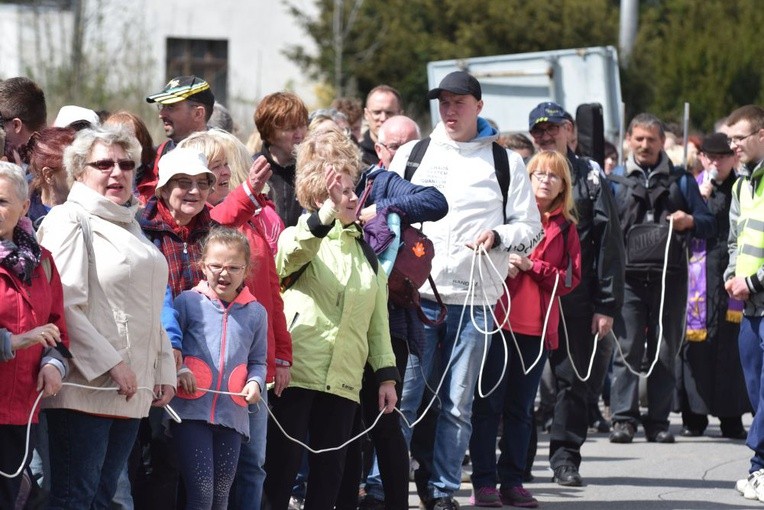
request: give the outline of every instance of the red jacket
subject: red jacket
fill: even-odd
[[[261,305],[266,309],[268,318],[267,347],[267,371],[266,382],[272,382],[275,376],[276,358],[292,364],[292,345],[291,336],[287,329],[283,303],[280,292],[280,281],[277,273],[273,254],[268,241],[261,231],[257,218],[253,218],[238,229],[246,236],[249,242],[251,254],[251,270],[245,281],[247,287]]]
[[[68,347],[69,341],[64,317],[62,284],[50,252],[42,247],[42,257],[50,262],[51,276],[49,281],[42,263],[34,271],[31,287],[23,284],[15,274],[0,265],[0,327],[14,334],[25,332],[48,323],[54,323],[59,328],[63,344]],[[44,347],[38,344],[28,348],[15,351],[15,359],[0,363],[0,425],[26,425],[30,411],[38,395],[36,388],[38,375]],[[39,406],[32,421],[37,422]]]
[[[549,215],[542,215],[542,223],[545,235],[529,257],[533,264],[532,268],[506,280],[511,300],[509,324],[503,327],[526,335],[541,336],[544,322],[551,298],[554,298],[545,335],[545,345],[548,350],[556,350],[558,345],[559,305],[557,298],[570,292],[579,284],[581,276],[581,255],[579,239],[575,224],[569,224],[558,209]],[[503,322],[506,315],[507,296],[503,295],[496,308],[497,321]],[[559,275],[556,291],[552,297],[556,274]],[[567,245],[563,235],[563,228],[567,230]]]

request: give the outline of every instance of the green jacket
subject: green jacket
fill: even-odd
[[[291,386],[325,392],[358,402],[364,366],[368,362],[374,371],[378,382],[399,379],[390,340],[387,303],[387,277],[380,267],[375,274],[357,239],[362,235],[356,224],[344,227],[336,220],[330,226],[321,225],[317,213],[301,215],[296,226],[286,229],[280,236],[276,264],[279,276],[283,278],[306,266],[304,273],[283,293],[284,311],[293,341],[293,360]]]

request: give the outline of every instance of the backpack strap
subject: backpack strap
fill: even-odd
[[[563,238],[564,246],[568,261],[567,266],[566,274],[565,283],[566,288],[572,288],[572,272],[573,268],[572,266],[573,260],[570,253],[567,249],[568,240],[568,236],[571,224],[569,220],[564,220],[560,225],[561,231]]]
[[[492,148],[494,163],[497,178],[502,194],[503,202],[502,212],[506,220],[506,207],[508,199],[508,192],[511,179],[510,178],[509,160],[506,149],[496,142],[492,142]],[[428,137],[421,140],[413,147],[405,166],[404,179],[410,181],[418,168],[429,145],[431,139]]]
[[[413,147],[405,166],[404,179],[410,181],[418,168],[429,145],[432,138],[428,137],[421,140]]]
[[[506,224],[506,209],[508,198],[508,191],[510,183],[510,174],[509,161],[506,149],[496,142],[493,142],[492,146],[493,152],[494,165],[497,179],[502,193],[503,203],[502,212]]]

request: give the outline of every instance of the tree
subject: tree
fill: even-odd
[[[565,47],[595,46],[615,43],[617,36],[617,11],[612,0],[561,0],[542,2],[530,2],[518,0],[389,0],[385,2],[364,2],[359,8],[354,24],[347,27],[342,61],[344,93],[353,92],[363,96],[377,84],[386,83],[396,87],[402,94],[407,112],[416,116],[427,112],[427,103],[424,97],[427,90],[426,65],[428,61],[544,50]],[[312,19],[293,6],[289,10],[319,48],[316,54],[309,54],[299,45],[292,46],[286,54],[318,79],[334,83],[333,9],[335,0],[316,0],[318,17]],[[355,3],[348,1],[344,4],[343,20],[348,18]]]
[[[530,2],[526,0],[388,0],[362,2],[352,26],[347,27],[343,46],[341,82],[346,94],[356,92],[362,96],[378,83],[388,83],[401,91],[408,114],[426,115],[427,103],[424,98],[427,88],[426,65],[429,61],[569,48],[618,44],[619,0],[553,0]],[[641,111],[649,111],[668,121],[680,121],[685,101],[690,101],[692,125],[705,131],[712,130],[714,121],[743,104],[764,102],[764,72],[761,61],[764,50],[764,38],[757,32],[764,23],[764,11],[759,0],[645,0],[640,3],[639,31],[630,65],[622,69],[621,80],[628,118]],[[317,45],[317,54],[309,54],[297,44],[286,53],[315,77],[329,83],[334,83],[334,51],[332,43],[332,17],[335,0],[315,0],[320,14],[314,20],[293,7],[291,11]],[[356,0],[346,0],[342,16],[347,20]]]

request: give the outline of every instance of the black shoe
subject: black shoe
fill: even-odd
[[[629,422],[614,422],[613,426],[613,430],[610,435],[609,440],[612,443],[632,443],[636,430],[633,424]]]
[[[703,431],[696,429],[691,428],[684,426],[681,431],[680,435],[684,437],[699,437],[703,435]]]
[[[611,423],[603,418],[596,421],[589,425],[590,429],[599,433],[605,433],[610,432],[611,428]]]
[[[460,506],[456,500],[452,497],[442,497],[440,498],[432,498],[427,501],[425,506],[426,510],[459,510]]]
[[[559,485],[564,486],[578,487],[583,485],[582,479],[576,467],[571,465],[563,465],[554,469],[554,476],[551,480]]]
[[[671,432],[667,430],[663,430],[656,433],[647,435],[647,441],[652,442],[668,444],[675,442],[675,437]]]
[[[741,429],[729,431],[726,430],[722,431],[722,437],[732,439],[739,440],[743,440],[747,439],[748,433],[743,427]]]
[[[358,510],[385,510],[385,503],[367,494],[359,501]]]

